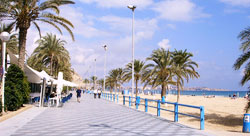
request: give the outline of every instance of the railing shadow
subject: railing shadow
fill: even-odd
[[[205,116],[205,121],[210,123],[213,124],[218,124],[220,125],[233,127],[242,126],[243,124],[243,119],[240,117],[238,117],[232,114],[225,116],[221,116],[220,114],[212,113],[206,113]],[[194,116],[199,116],[199,114],[197,113],[188,113],[186,114],[196,115]],[[198,121],[198,119],[191,118],[188,120],[193,121]],[[181,115],[180,118],[182,118]]]

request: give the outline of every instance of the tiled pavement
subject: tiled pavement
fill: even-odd
[[[112,102],[101,99],[93,99],[93,96],[91,95],[84,94],[81,99],[81,103],[77,103],[74,95],[71,100],[65,104],[62,108],[48,108],[29,122],[12,134],[12,136],[83,136],[97,135],[118,136],[130,136],[134,135],[147,136],[205,136],[211,135],[202,131],[185,126],[153,116],[149,114],[125,107],[121,105],[116,104]]]

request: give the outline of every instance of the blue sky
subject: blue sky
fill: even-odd
[[[242,74],[242,70],[238,71],[234,71],[232,66],[241,53],[239,49],[240,42],[237,36],[243,29],[249,26],[250,18],[250,0],[75,0],[76,4],[62,7],[61,16],[65,17],[71,21],[75,27],[73,31],[77,40],[73,43],[66,31],[62,37],[54,28],[41,24],[44,36],[46,32],[51,32],[57,34],[63,39],[67,40],[68,44],[66,46],[71,55],[72,67],[84,78],[94,75],[94,59],[97,58],[97,77],[103,77],[104,51],[101,45],[108,44],[107,59],[108,71],[114,68],[123,67],[131,60],[131,22],[132,12],[126,6],[130,4],[134,4],[138,7],[135,11],[135,58],[143,60],[150,55],[153,50],[161,47],[180,50],[186,49],[194,54],[193,60],[200,64],[197,70],[200,74],[200,78],[191,81],[184,86],[191,87],[199,87],[222,88],[234,90],[247,90],[247,85],[242,88],[239,84]],[[33,42],[40,37],[33,27],[28,31],[28,51],[30,54],[37,45]]]

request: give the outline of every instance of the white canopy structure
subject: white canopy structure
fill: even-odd
[[[53,84],[56,85],[60,84],[60,83],[64,86],[77,87],[78,85],[72,82],[61,79],[60,81],[56,80],[50,76],[44,71],[39,72],[30,67],[26,64],[24,64],[24,71],[28,79],[28,82],[32,83],[36,83],[38,84],[42,83],[42,79],[45,78],[48,84],[49,81],[53,81]],[[8,50],[9,55],[10,59],[10,63],[13,64],[19,65],[18,64],[18,56],[14,55],[13,53]]]
[[[53,84],[57,85],[60,81],[63,85],[64,86],[75,87],[79,86],[78,85],[72,82],[71,82],[64,80],[58,81],[60,80],[54,80]]]

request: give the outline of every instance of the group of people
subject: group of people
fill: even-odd
[[[98,94],[98,96],[99,100],[101,95],[101,90],[99,89],[95,89],[93,93],[94,93],[94,98],[95,100]]]
[[[93,91],[94,95],[94,99],[98,98],[97,97],[97,94],[99,99],[100,99],[101,95],[101,90],[100,89],[96,89]],[[76,94],[77,98],[77,102],[81,103],[80,102],[81,94],[82,91],[79,87],[76,91],[77,96]],[[84,94],[84,89],[83,92]]]

